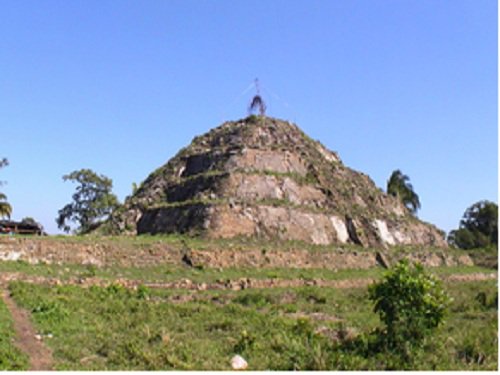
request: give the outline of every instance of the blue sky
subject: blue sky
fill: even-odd
[[[63,175],[77,169],[90,168],[113,179],[115,192],[121,200],[132,191],[132,182],[139,183],[197,136],[227,120],[243,118],[253,92],[240,95],[259,76],[269,115],[294,121],[308,134],[339,154],[346,165],[369,175],[383,189],[392,170],[400,169],[409,176],[422,204],[419,217],[448,231],[456,227],[466,207],[483,198],[497,202],[498,139],[497,130],[497,2],[493,0],[425,0],[221,1],[137,1],[83,0],[39,1],[0,1],[0,156],[10,159],[10,166],[0,170],[0,179],[9,182],[1,188],[13,207],[13,219],[33,216],[51,233],[57,233],[56,212],[70,201],[75,186],[62,180]]]

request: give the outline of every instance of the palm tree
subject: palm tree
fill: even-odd
[[[6,217],[10,218],[12,212],[12,208],[10,204],[5,200],[7,199],[6,195],[0,192],[0,218]],[[1,159],[0,160],[0,168],[1,168],[8,165],[8,160],[5,158]],[[0,185],[1,187],[2,183],[0,180]]]
[[[11,205],[7,202],[6,201],[7,197],[2,193],[0,193],[0,218],[5,217],[10,218],[12,212],[12,208]]]
[[[397,198],[409,209],[412,214],[416,214],[417,210],[421,207],[418,195],[415,192],[412,185],[409,181],[409,177],[405,175],[399,170],[395,170],[391,175],[389,180],[387,184],[387,193]]]

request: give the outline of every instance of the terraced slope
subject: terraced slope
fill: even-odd
[[[215,238],[229,238],[241,236],[253,236],[266,239],[297,240],[316,244],[351,243],[369,246],[408,244],[446,246],[443,233],[433,226],[417,220],[399,201],[380,190],[367,175],[353,170],[344,165],[337,154],[307,136],[294,124],[273,118],[251,116],[243,120],[225,123],[194,140],[166,164],[148,176],[136,192],[112,218],[106,227],[113,232],[150,233],[189,233]]]

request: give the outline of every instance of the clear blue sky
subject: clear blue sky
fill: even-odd
[[[113,179],[115,192],[122,201],[131,191],[132,182],[140,182],[198,135],[226,120],[243,118],[253,92],[240,96],[256,76],[261,80],[269,115],[294,121],[313,138],[339,153],[345,165],[368,174],[382,189],[394,168],[408,174],[423,205],[418,216],[448,231],[456,227],[465,209],[477,200],[488,199],[497,202],[498,139],[497,132],[497,2],[493,0],[333,0],[176,1],[6,0],[0,2],[0,156],[10,159],[10,166],[0,170],[0,179],[9,183],[1,188],[12,205],[14,220],[29,216],[41,221],[50,234],[58,232],[55,222],[58,210],[70,201],[75,186],[61,177],[75,169],[90,168]]]

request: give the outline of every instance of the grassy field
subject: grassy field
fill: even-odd
[[[12,321],[10,314],[2,299],[0,299],[0,371],[28,370],[28,358],[14,346],[12,341],[14,336]]]
[[[412,353],[413,361],[403,361],[396,355],[375,350],[372,331],[381,324],[367,297],[367,288],[351,289],[339,289],[310,287],[233,291],[150,290],[144,287],[134,291],[117,286],[81,288],[77,286],[61,286],[53,287],[16,282],[10,283],[10,290],[17,303],[30,311],[39,333],[54,336],[45,341],[53,350],[57,370],[152,370],[171,369],[194,370],[229,370],[232,355],[240,354],[248,361],[250,370],[343,370],[377,370],[410,368],[417,370],[495,370],[497,366],[497,306],[494,302],[497,295],[496,281],[445,283],[446,288],[454,299],[445,324],[426,342],[423,350]],[[164,278],[172,275],[159,272]],[[284,269],[279,276],[286,277]]]

